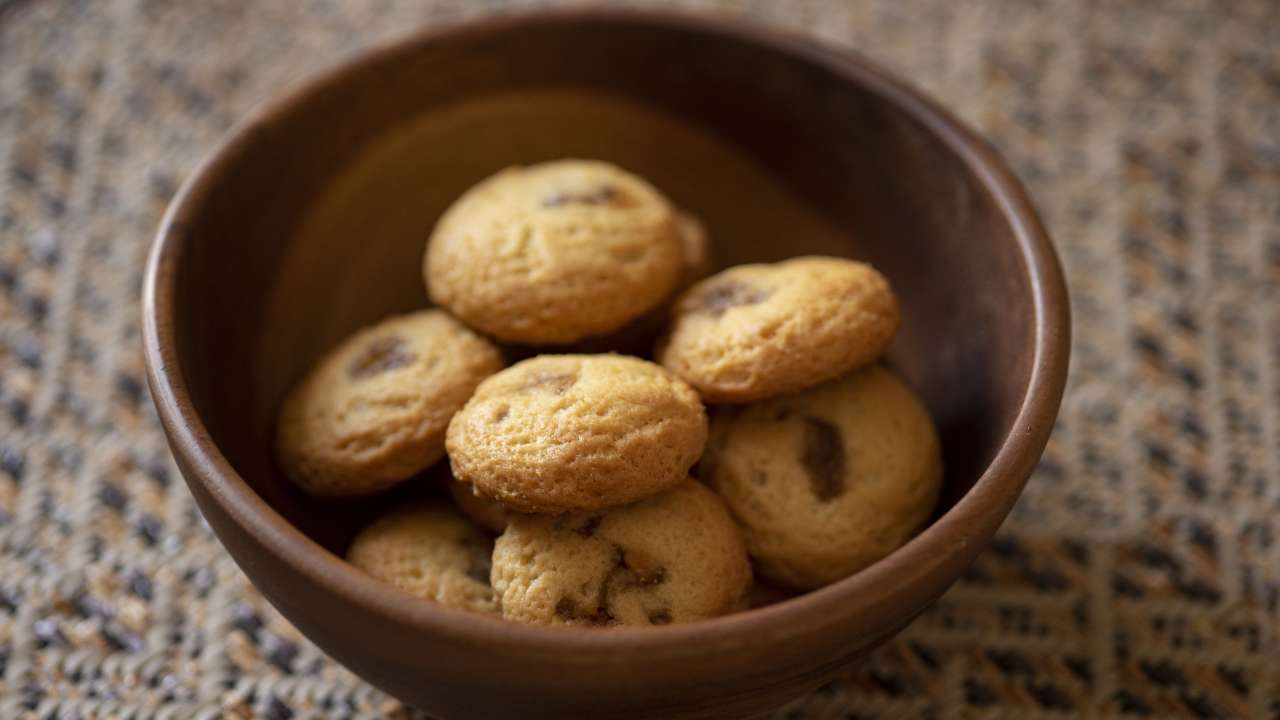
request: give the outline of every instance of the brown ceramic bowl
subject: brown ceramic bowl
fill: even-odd
[[[243,570],[281,612],[325,651],[389,693],[442,717],[735,717],[764,713],[818,685],[904,627],[963,572],[1006,516],[1043,450],[1060,401],[1068,361],[1068,303],[1054,251],[1022,187],[990,146],[933,103],[862,58],[759,28],[666,14],[580,10],[486,20],[427,32],[345,62],[262,109],[232,133],[183,187],[163,223],[150,262],[144,298],[146,359],[151,390],[177,461],[204,515]],[[888,275],[902,298],[905,323],[889,359],[919,389],[939,424],[947,470],[944,496],[933,524],[886,560],[822,590],[721,619],[653,629],[567,630],[523,626],[420,602],[371,580],[341,560],[353,530],[388,499],[334,506],[308,501],[284,484],[270,457],[271,425],[281,397],[319,352],[361,324],[427,303],[419,271],[424,242],[439,211],[466,187],[504,165],[568,156],[608,158],[646,176],[708,224],[720,266],[814,252],[869,259]]]

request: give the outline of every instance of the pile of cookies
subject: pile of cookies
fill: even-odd
[[[885,278],[867,264],[825,256],[734,267],[709,277],[709,244],[703,227],[644,180],[604,162],[567,160],[505,170],[466,191],[439,220],[428,242],[423,269],[433,308],[386,320],[354,334],[323,358],[287,397],[279,416],[276,453],[285,476],[309,493],[326,499],[369,495],[408,481],[426,482],[423,472],[448,456],[449,492],[432,501],[394,509],[357,535],[347,553],[353,565],[414,595],[454,607],[539,625],[650,626],[708,618],[748,608],[754,570],[773,585],[808,590],[844,578],[890,553],[927,522],[936,501],[942,474],[937,434],[923,403],[892,372],[876,363],[899,328],[899,307]],[[652,360],[600,350],[629,348],[662,329]],[[535,354],[535,348],[558,348],[505,367],[504,356]]]

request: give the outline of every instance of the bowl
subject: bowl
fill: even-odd
[[[1009,512],[1044,448],[1061,398],[1069,351],[1068,301],[1055,253],[1021,185],[991,147],[937,105],[858,55],[738,22],[652,12],[580,9],[496,17],[429,30],[339,64],[262,108],[234,130],[184,184],[163,221],[149,263],[144,292],[145,353],[152,396],[178,465],[211,527],[256,587],[307,637],[354,672],[398,698],[440,717],[744,717],[764,714],[829,679],[908,624],[964,571]],[[645,176],[707,223],[720,266],[813,253],[851,256],[872,262],[890,278],[901,298],[905,322],[888,359],[918,390],[938,422],[947,471],[943,495],[934,521],[904,547],[858,574],[814,592],[720,619],[652,629],[555,629],[520,625],[421,602],[372,580],[341,560],[353,531],[396,496],[335,504],[312,501],[285,484],[271,457],[271,426],[283,394],[323,349],[362,324],[427,304],[419,268],[425,240],[440,211],[468,186],[505,165],[574,156],[608,159]]]

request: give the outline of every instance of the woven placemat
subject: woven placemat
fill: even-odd
[[[1070,384],[1053,440],[1027,492],[992,547],[942,601],[868,663],[783,711],[787,718],[1280,717],[1280,51],[1280,2],[1145,2],[794,2],[711,0],[682,6],[744,14],[864,50],[931,91],[992,138],[1027,180],[1061,251],[1073,296],[1075,335]],[[0,717],[409,717],[413,715],[321,654],[265,604],[204,526],[170,460],[144,387],[139,344],[139,278],[149,240],[176,185],[232,121],[287,82],[362,47],[444,18],[509,10],[526,4],[454,1],[0,0]]]

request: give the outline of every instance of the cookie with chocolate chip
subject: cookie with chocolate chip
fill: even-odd
[[[455,478],[474,485],[476,492],[519,512],[554,513],[587,511],[628,503],[648,497],[680,483],[703,451],[707,434],[706,412],[695,390],[655,363],[620,355],[542,355],[516,364],[485,380],[449,424],[446,445]]]
[[[357,332],[326,355],[289,394],[278,417],[276,449],[280,467],[290,480],[312,495],[333,497],[362,495],[379,491],[417,474],[444,456],[444,435],[451,415],[463,406],[481,380],[502,368],[503,360],[495,346],[441,310],[427,310],[391,318]]]
[[[417,597],[459,609],[492,614],[498,610],[489,580],[493,543],[491,539],[445,504],[428,504],[396,510],[380,518],[356,536],[347,553],[348,561],[370,575]]]
[[[899,307],[886,279],[868,264],[832,257],[801,257],[773,264],[735,266],[695,284],[680,297],[672,311],[672,325],[656,353],[660,362],[695,387],[708,402],[747,402],[801,390],[873,362],[890,344],[900,323]]]
[[[689,213],[681,212],[678,216],[678,227],[682,250],[682,265],[676,288],[661,304],[617,331],[606,335],[587,338],[566,348],[565,352],[582,353],[596,353],[615,352],[640,356],[649,355],[657,339],[666,327],[671,306],[682,291],[711,273],[713,261],[711,244],[705,227],[702,222]]]
[[[721,408],[712,419],[712,440],[698,473],[720,494],[743,529],[748,548],[762,576],[799,590],[819,587],[852,574],[889,554],[924,526],[938,498],[942,473],[940,450],[934,423],[916,394],[888,369],[872,366],[803,392],[742,406]]]
[[[595,627],[664,625],[714,617],[743,608],[751,583],[751,570],[740,533],[718,497],[698,482],[690,480],[648,500],[605,511],[557,516],[514,515],[503,535],[496,540],[491,578],[505,618],[533,624]]]
[[[586,337],[612,333],[656,306],[674,289],[682,270],[682,242],[676,212],[664,196],[644,180],[608,163],[585,160],[565,160],[505,169],[470,189],[446,211],[431,234],[424,260],[424,275],[431,299],[477,329],[506,342],[529,345],[568,344]]]

